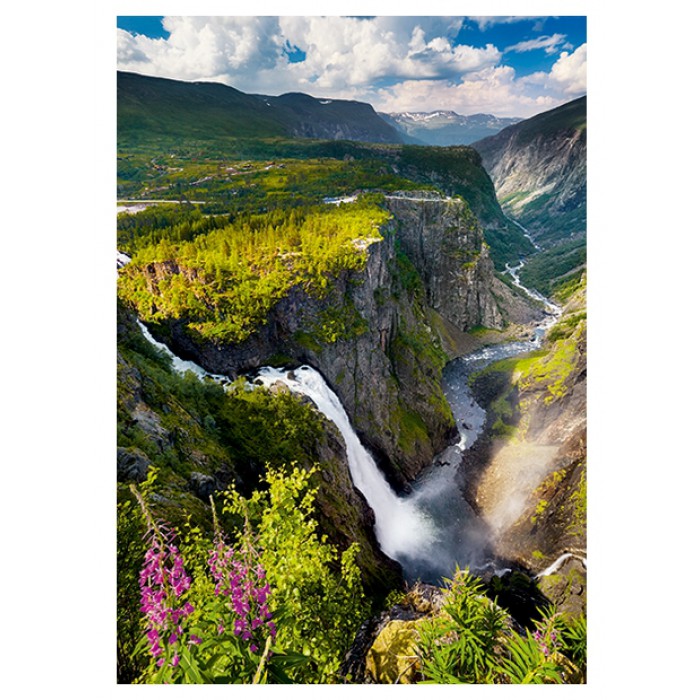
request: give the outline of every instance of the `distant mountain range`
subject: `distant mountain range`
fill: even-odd
[[[134,144],[150,137],[202,139],[229,137],[239,138],[294,137],[338,140],[343,139],[379,143],[405,143],[404,137],[377,114],[371,105],[357,101],[318,99],[302,93],[289,93],[276,97],[248,94],[220,83],[179,81],[125,72],[117,72],[118,105],[118,133],[120,142]]]
[[[518,123],[522,119],[515,117],[501,118],[488,114],[477,114],[465,116],[452,111],[440,110],[441,111],[423,112],[377,113],[400,133],[408,137],[408,142],[442,146],[457,145],[468,145],[476,141],[495,134],[506,127]]]

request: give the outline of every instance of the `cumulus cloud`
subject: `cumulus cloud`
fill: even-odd
[[[499,116],[529,116],[560,104],[553,96],[543,96],[532,90],[528,84],[516,79],[514,68],[507,66],[495,66],[465,76],[458,84],[448,80],[438,81],[405,81],[387,88],[378,90],[376,103],[381,111],[393,112],[410,111],[429,111],[448,104],[450,109],[462,114],[489,113]]]
[[[198,79],[222,79],[237,87],[247,88],[258,75],[274,69],[322,89],[356,88],[381,78],[385,80],[407,78],[436,79],[455,76],[498,63],[500,52],[492,45],[480,48],[454,44],[454,39],[461,26],[461,18],[443,17],[382,17],[367,19],[342,17],[165,17],[163,24],[170,35],[167,40],[156,40],[120,32],[118,48],[118,67],[128,70],[138,68],[134,64],[150,63],[151,72],[187,80]],[[293,64],[288,59],[288,47],[296,47],[306,54],[306,60]]]
[[[552,81],[562,87],[567,94],[572,94],[586,91],[587,79],[587,44],[583,44],[572,53],[564,51],[554,65],[550,73]]]
[[[572,53],[566,51],[562,52],[549,73],[541,72],[533,73],[522,80],[534,86],[539,86],[544,89],[558,92],[566,96],[582,95],[586,92],[587,80],[587,44],[583,43]]]
[[[283,49],[284,43],[277,18],[269,17],[208,18],[204,17],[164,17],[163,26],[171,35],[166,39],[152,39],[139,35],[133,36],[126,32],[119,32],[118,65],[125,70],[134,69],[131,51],[137,51],[138,55],[147,57],[151,73],[182,80],[221,79],[225,81],[239,73],[250,73],[274,67],[284,53]]]

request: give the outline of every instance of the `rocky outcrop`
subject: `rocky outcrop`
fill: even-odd
[[[512,322],[525,323],[541,316],[536,307],[525,301],[497,279],[479,223],[470,209],[459,198],[445,198],[430,192],[409,192],[387,196],[388,205],[398,222],[397,234],[401,247],[419,272],[426,291],[428,305],[461,331],[477,326],[500,329]]]
[[[420,660],[417,652],[419,623],[439,613],[445,601],[445,590],[430,585],[417,583],[403,597],[401,601],[362,624],[341,668],[341,675],[354,683],[380,683],[387,684],[416,682],[420,669]]]
[[[150,466],[150,461],[147,456],[139,448],[122,448],[120,446],[117,450],[117,480],[120,482],[141,482],[145,480]]]

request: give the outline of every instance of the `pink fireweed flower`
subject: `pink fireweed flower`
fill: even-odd
[[[215,585],[215,594],[226,598],[226,608],[232,613],[233,619],[226,622],[219,620],[218,630],[220,635],[227,626],[241,640],[251,642],[250,649],[254,654],[264,643],[266,638],[276,636],[276,628],[263,625],[264,621],[270,618],[271,614],[266,604],[270,591],[269,583],[265,581],[266,573],[261,564],[252,564],[251,559],[255,554],[249,549],[244,549],[238,552],[225,543],[221,532],[216,533],[213,549],[209,553],[208,563]]]
[[[139,582],[141,593],[141,609],[146,621],[146,634],[149,641],[151,654],[158,659],[158,663],[162,666],[164,649],[162,642],[166,639],[169,646],[175,645],[183,631],[180,622],[195,610],[189,602],[180,607],[178,599],[190,588],[191,580],[185,570],[182,558],[173,542],[174,534],[163,526],[151,521],[151,528],[148,535],[150,543],[144,558],[144,565],[140,573]],[[179,659],[177,653],[173,659]]]
[[[553,629],[554,619],[549,619],[537,623],[537,628],[533,635],[534,640],[538,643],[539,651],[546,657],[555,653],[558,647],[557,636],[557,630]]]

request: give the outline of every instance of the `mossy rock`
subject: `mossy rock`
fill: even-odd
[[[375,640],[366,657],[366,672],[373,682],[387,684],[409,684],[415,682],[419,671],[419,658],[417,648],[419,634],[416,621],[392,620],[385,626]]]

